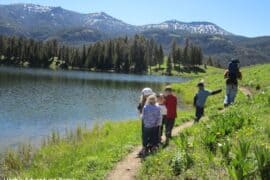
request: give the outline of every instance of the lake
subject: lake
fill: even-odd
[[[136,108],[142,87],[150,87],[158,93],[166,83],[183,82],[187,80],[179,77],[140,75],[132,75],[108,73],[100,73],[76,71],[55,71],[40,69],[32,69],[18,68],[0,67],[0,152],[9,147],[16,147],[18,144],[28,142],[37,142],[48,135],[54,130],[64,133],[66,129],[73,129],[81,125],[86,125],[89,127],[96,123],[100,123],[106,120],[116,121],[121,120],[138,118],[138,114]]]

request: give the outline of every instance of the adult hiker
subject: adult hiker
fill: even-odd
[[[145,88],[141,91],[140,101],[137,107],[138,110],[141,116],[142,112],[142,111],[147,99],[147,97],[155,93],[153,91],[151,88],[147,87]]]
[[[173,94],[173,90],[171,86],[166,86],[165,89],[165,94],[164,92],[165,98],[165,105],[167,109],[167,116],[165,120],[165,126],[166,144],[170,143],[169,142],[169,138],[170,140],[172,137],[172,130],[174,126],[175,122],[175,118],[177,117],[177,97]]]
[[[155,152],[157,150],[159,141],[158,130],[160,123],[162,120],[160,107],[156,105],[157,101],[157,99],[155,95],[149,95],[151,96],[147,97],[147,100],[142,112],[142,121],[143,125],[142,127],[143,129],[142,134],[143,148],[140,153],[139,155],[141,155],[143,157],[149,153]]]
[[[239,69],[239,63],[240,63],[239,59],[232,59],[229,64],[227,69],[224,74],[224,78],[226,79],[226,92],[224,102],[224,107],[226,107],[230,105],[235,102],[235,98],[237,94],[238,88],[238,79],[240,80],[242,79],[242,75]]]
[[[147,98],[155,93],[153,91],[151,88],[147,87],[145,88],[141,91],[140,101],[137,107],[137,109],[139,113],[141,118],[142,118],[143,109],[146,104]],[[142,119],[141,129],[142,135],[142,139],[143,147],[141,151],[139,152],[139,156],[144,156],[146,153],[146,147],[144,147],[144,132],[145,134],[144,128],[145,130],[144,124]]]
[[[206,101],[208,97],[209,96],[217,94],[221,92],[223,90],[219,89],[214,91],[210,91],[205,89],[205,85],[203,81],[200,81],[197,85],[197,86],[199,90],[196,94],[194,98],[194,103],[193,103],[196,109],[195,116],[195,122],[199,122],[199,121],[204,114],[204,109]]]

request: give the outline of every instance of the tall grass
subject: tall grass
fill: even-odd
[[[91,131],[83,127],[79,127],[74,131],[66,131],[66,136],[60,137],[59,132],[53,131],[49,137],[43,140],[42,147],[35,149],[28,145],[23,145],[16,150],[10,150],[7,152],[3,161],[3,170],[4,177],[15,178],[39,178],[43,177],[50,178],[71,178],[80,179],[84,178],[89,179],[100,178],[104,178],[113,165],[129,152],[134,146],[140,143],[140,121],[129,121],[125,122],[118,122],[116,123],[108,122],[102,125],[96,125]]]
[[[225,112],[219,112],[223,105],[224,92],[214,97],[210,97],[206,105],[206,115],[200,123],[184,131],[187,136],[189,157],[191,158],[192,165],[187,168],[183,165],[186,164],[183,148],[179,148],[179,142],[187,142],[179,136],[175,138],[178,139],[167,149],[161,150],[156,156],[146,159],[140,171],[139,179],[155,179],[159,178],[170,179],[270,179],[269,169],[270,139],[270,128],[269,124],[270,120],[269,113],[270,115],[270,64],[248,67],[242,70],[244,78],[240,85],[247,87],[254,93],[252,97],[247,98],[242,93],[238,93],[237,102],[232,106],[226,109]],[[183,84],[174,85],[178,92],[183,95],[184,100],[191,104],[193,96],[197,90],[196,83],[202,78],[205,80],[208,89],[214,89],[221,88],[225,89],[222,71],[213,69],[211,72],[207,72],[204,77],[203,76]],[[161,165],[154,163],[162,161]]]

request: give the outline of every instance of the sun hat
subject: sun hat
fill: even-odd
[[[143,96],[148,96],[154,94],[152,90],[153,89],[146,87],[148,88],[144,88],[141,93],[142,93]]]
[[[200,86],[204,86],[204,80],[202,80],[197,84],[198,88]]]
[[[164,90],[167,91],[172,91],[173,90],[171,86],[169,85],[167,85]]]

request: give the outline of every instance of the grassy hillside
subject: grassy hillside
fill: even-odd
[[[270,64],[248,67],[242,70],[244,78],[240,85],[250,89],[253,93],[252,97],[247,98],[243,93],[239,93],[237,99],[237,103],[225,110],[222,110],[224,93],[208,98],[206,115],[201,122],[186,130],[180,135],[176,137],[168,148],[160,150],[157,154],[146,159],[141,169],[139,179],[177,179],[181,178],[194,179],[242,179],[246,178],[251,179],[269,179],[270,175],[270,107]],[[175,89],[183,96],[186,102],[191,103],[192,96],[197,91],[195,86],[199,79],[195,79],[187,83],[174,85]],[[222,75],[222,71],[216,70],[209,73],[204,77],[208,89],[224,88],[224,81]],[[180,114],[180,116],[185,116],[185,114]]]
[[[195,125],[174,139],[168,147],[160,150],[157,154],[147,157],[140,171],[138,179],[177,179],[180,177],[213,179],[234,177],[240,179],[243,177],[258,177],[268,171],[270,158],[270,125],[269,121],[270,103],[270,65],[261,65],[243,69],[244,80],[240,84],[249,88],[255,94],[249,99],[240,92],[237,98],[237,103],[233,106],[226,109],[224,113],[220,111],[223,107],[223,101],[224,93],[209,98],[207,103],[206,116],[201,123]],[[65,137],[60,138],[57,132],[52,133],[50,137],[44,141],[42,147],[36,150],[27,145],[20,147],[18,151],[8,151],[0,166],[0,178],[2,173],[7,177],[59,178],[94,179],[103,179],[113,166],[136,146],[141,143],[141,131],[140,121],[136,120],[115,123],[109,122],[99,126],[96,126],[90,131],[84,128],[79,128],[74,132],[67,132]],[[175,91],[180,94],[185,103],[191,107],[192,100],[194,95],[197,90],[196,85],[201,78],[205,80],[207,88],[212,89],[220,88],[225,89],[223,77],[223,70],[212,68],[208,68],[206,73],[193,74],[194,79],[186,83],[174,84]],[[188,108],[179,112],[178,123],[192,119],[194,114],[193,109]]]

